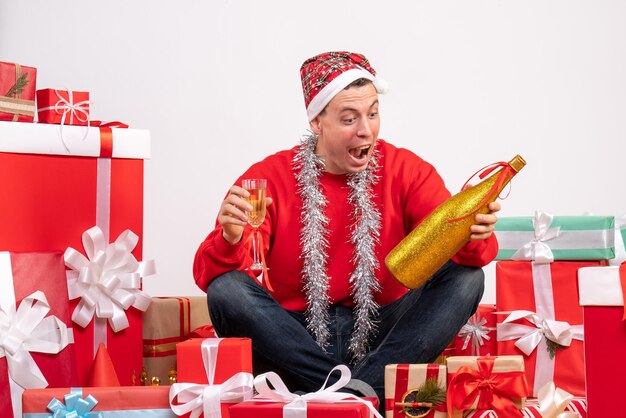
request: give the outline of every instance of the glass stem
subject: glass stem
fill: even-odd
[[[254,260],[253,263],[256,267],[260,262],[259,257],[260,256],[259,251],[260,251],[259,247],[258,232],[258,228],[254,228],[252,240],[253,240],[252,244],[253,248],[253,256]]]

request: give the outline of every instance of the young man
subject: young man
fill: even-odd
[[[291,390],[314,391],[320,388],[330,370],[337,364],[350,364],[353,379],[348,388],[369,395],[365,382],[372,386],[382,401],[384,388],[383,371],[386,364],[431,362],[444,349],[475,310],[482,296],[484,276],[480,268],[492,260],[497,252],[497,243],[492,233],[500,205],[495,202],[490,205],[491,213],[477,216],[470,241],[421,288],[409,291],[394,279],[384,264],[384,257],[434,209],[451,195],[441,178],[432,166],[408,150],[397,148],[378,137],[380,122],[378,95],[385,89],[364,55],[346,52],[328,52],[305,61],[301,68],[302,84],[311,132],[299,146],[272,155],[249,168],[231,188],[218,213],[216,228],[199,247],[194,264],[194,275],[198,286],[207,291],[210,315],[220,336],[246,336],[252,338],[255,373],[274,369],[286,382]],[[246,268],[251,262],[246,212],[252,209],[246,198],[250,194],[240,186],[243,178],[264,178],[268,179],[266,220],[261,227],[268,272],[261,285]]]

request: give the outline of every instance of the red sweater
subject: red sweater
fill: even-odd
[[[406,149],[397,148],[383,140],[378,140],[379,162],[379,180],[374,186],[374,202],[378,207],[382,216],[380,242],[376,249],[380,267],[376,275],[383,290],[374,297],[381,306],[394,301],[408,291],[390,273],[383,262],[386,255],[435,208],[449,197],[450,193],[434,167]],[[297,147],[279,152],[252,166],[236,181],[239,185],[242,178],[268,178],[267,196],[273,198],[273,204],[268,207],[265,221],[261,228],[263,236],[270,283],[274,289],[273,296],[285,309],[305,311],[306,304],[301,277],[302,266],[300,237],[302,204],[297,189],[293,166],[293,160]],[[328,256],[329,295],[332,304],[354,306],[349,278],[353,270],[353,246],[349,241],[352,206],[348,201],[347,176],[324,173],[320,180],[327,202],[326,215],[329,219]],[[205,291],[212,279],[228,271],[244,269],[251,262],[245,244],[251,230],[248,226],[238,244],[231,244],[223,239],[221,225],[217,225],[200,246],[196,254],[193,269],[196,284]],[[471,266],[484,266],[496,257],[497,242],[493,234],[488,240],[468,242],[453,258],[458,263]]]

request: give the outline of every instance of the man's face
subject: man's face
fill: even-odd
[[[315,152],[325,163],[325,170],[334,174],[342,174],[359,172],[365,169],[373,153],[378,136],[380,125],[378,110],[378,97],[374,86],[369,83],[360,87],[351,87],[338,93],[329,103],[323,112],[310,122],[311,130],[319,136]]]

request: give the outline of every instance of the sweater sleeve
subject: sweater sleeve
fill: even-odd
[[[206,291],[211,281],[222,274],[236,270],[244,271],[252,262],[249,250],[250,246],[249,240],[252,230],[249,225],[245,227],[241,240],[234,244],[227,242],[222,235],[223,230],[220,224],[216,221],[215,228],[200,245],[195,255],[193,267],[193,273],[196,284],[201,290]],[[254,164],[234,183],[240,185],[243,178],[264,178],[273,179],[276,158],[268,157],[264,161]],[[259,231],[263,237],[263,251],[266,255],[269,250],[269,244],[271,240],[273,220],[275,216],[275,204],[267,208],[264,224],[260,226]],[[268,181],[267,197],[274,197],[274,181]],[[253,272],[246,271],[249,275],[254,276]]]

